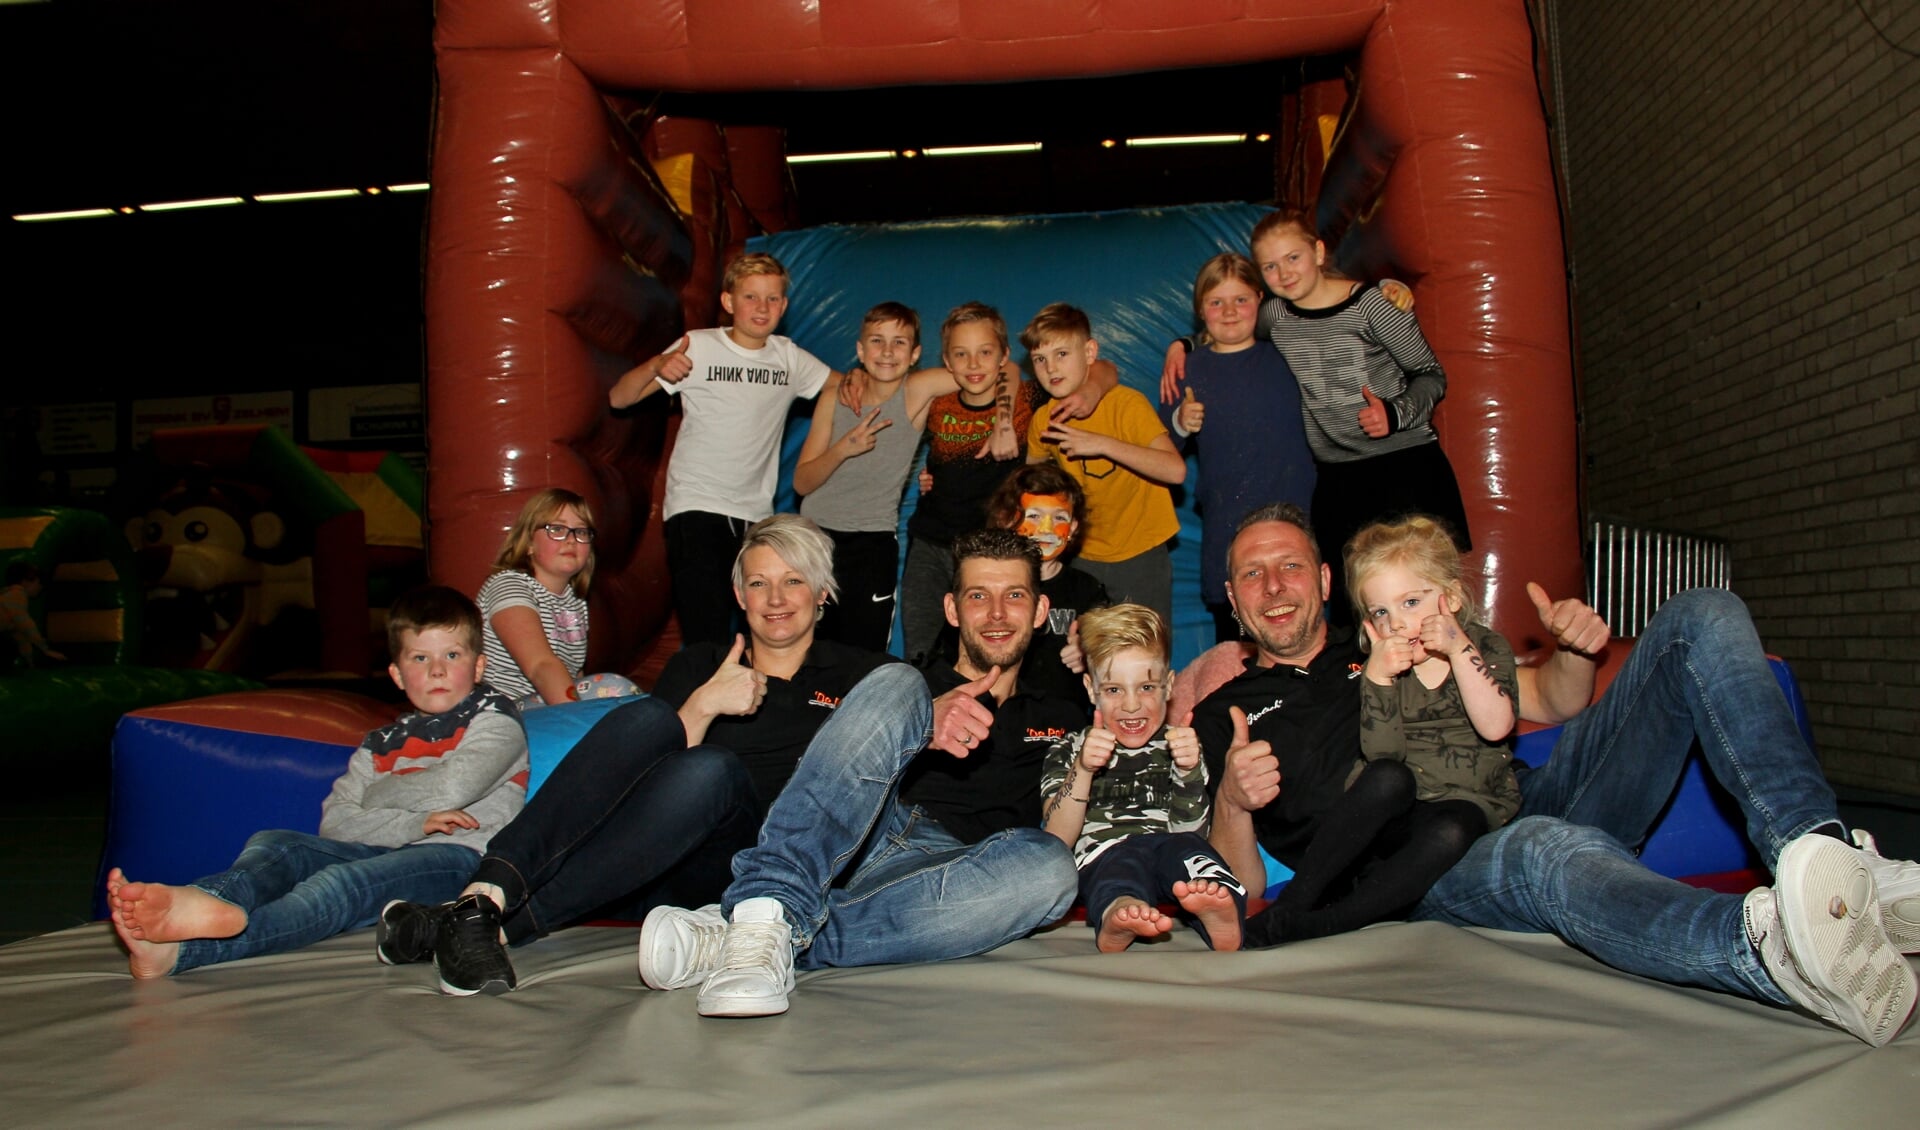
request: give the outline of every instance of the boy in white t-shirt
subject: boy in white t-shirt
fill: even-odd
[[[791,401],[816,397],[834,371],[775,330],[787,306],[788,271],[768,254],[737,255],[725,269],[720,300],[733,325],[691,331],[667,351],[626,372],[613,386],[608,397],[614,409],[629,407],[658,390],[680,397],[684,421],[669,462],[664,510],[669,571],[683,642],[731,643],[735,605],[730,583],[732,564],[747,526],[771,514],[778,470],[779,441]]]

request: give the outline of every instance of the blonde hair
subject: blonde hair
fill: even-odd
[[[778,277],[782,282],[783,290],[792,283],[789,273],[782,263],[771,255],[760,253],[741,253],[730,260],[724,271],[721,286],[722,292],[731,292],[741,279],[762,275]]]
[[[1364,581],[1384,568],[1397,565],[1438,586],[1462,604],[1455,617],[1462,622],[1479,622],[1480,613],[1464,585],[1461,555],[1446,524],[1426,515],[1412,515],[1402,518],[1371,523],[1356,533],[1344,548],[1346,586],[1360,622],[1370,619],[1361,591]],[[1363,631],[1360,641],[1364,649],[1369,641]]]
[[[1020,335],[1020,342],[1029,350],[1039,348],[1045,341],[1064,336],[1076,338],[1080,341],[1090,340],[1092,336],[1090,320],[1082,310],[1065,302],[1056,302],[1043,307],[1034,317]]]
[[[1195,316],[1204,324],[1205,319],[1204,304],[1205,296],[1228,280],[1243,282],[1258,296],[1265,294],[1265,286],[1258,269],[1248,257],[1236,252],[1223,252],[1205,262],[1196,277],[1193,292],[1193,305]]]
[[[1120,603],[1084,612],[1078,618],[1079,636],[1088,674],[1098,681],[1099,675],[1119,652],[1131,648],[1147,650],[1165,663],[1170,663],[1171,643],[1165,620],[1155,610],[1139,604]]]
[[[538,528],[551,522],[560,511],[571,505],[588,528],[595,526],[591,507],[581,495],[563,488],[547,488],[533,495],[526,503],[507,535],[492,567],[531,573],[531,547],[536,536],[547,536]],[[588,542],[585,565],[571,578],[569,584],[575,594],[584,598],[587,594],[595,568],[596,556],[593,543]]]
[[[791,569],[805,580],[811,593],[826,592],[828,599],[837,601],[839,588],[833,573],[833,543],[814,521],[797,514],[784,513],[772,515],[755,523],[746,531],[732,568],[732,581],[736,590],[745,590],[744,556],[752,549],[764,547],[770,549]]]
[[[993,333],[1003,353],[1009,352],[1008,330],[1004,319],[998,311],[989,305],[976,301],[969,301],[951,310],[942,324],[940,332],[943,354],[947,346],[951,333],[961,325],[976,322],[985,322]]]

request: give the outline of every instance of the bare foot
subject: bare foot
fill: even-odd
[[[1137,940],[1160,936],[1172,930],[1174,923],[1170,917],[1137,898],[1123,897],[1110,904],[1103,917],[1096,939],[1097,948],[1102,952],[1119,952],[1127,948]]]
[[[130,974],[137,980],[161,978],[169,975],[177,963],[179,946],[178,942],[160,943],[149,942],[130,932],[120,911],[114,910],[111,917],[116,934],[129,955]]]
[[[195,939],[234,937],[247,927],[246,911],[194,887],[128,881],[116,867],[109,873],[108,894],[116,925],[141,940],[154,943],[176,942]]]
[[[1237,951],[1242,942],[1241,915],[1230,890],[1215,880],[1197,880],[1192,882],[1176,881],[1172,889],[1177,902],[1187,912],[1195,917],[1204,928],[1212,949],[1219,951]]]

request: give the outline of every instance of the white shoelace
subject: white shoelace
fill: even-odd
[[[777,971],[778,946],[791,945],[789,930],[782,924],[753,922],[747,923],[735,922],[725,935],[726,940],[721,952],[722,968],[728,970],[744,970],[761,969]]]

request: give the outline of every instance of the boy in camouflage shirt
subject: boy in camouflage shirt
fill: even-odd
[[[1045,828],[1073,849],[1089,925],[1097,928],[1097,945],[1103,952],[1119,952],[1140,939],[1162,936],[1173,928],[1173,919],[1156,904],[1175,901],[1214,950],[1238,950],[1247,893],[1205,838],[1209,807],[1209,775],[1192,727],[1165,725],[1172,680],[1169,631],[1159,613],[1138,604],[1121,604],[1084,613],[1078,622],[1088,673],[1083,678],[1094,707],[1094,725],[1054,745],[1047,755],[1041,787]]]

